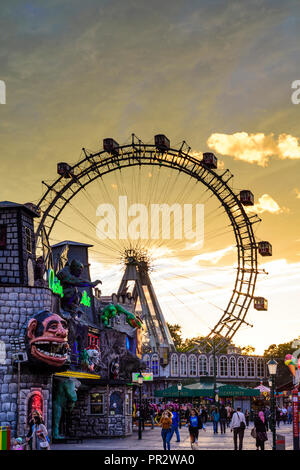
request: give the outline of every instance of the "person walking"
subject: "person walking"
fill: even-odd
[[[266,408],[264,411],[265,421],[266,431],[270,430],[269,429],[270,421],[270,409],[271,408],[267,407]]]
[[[266,440],[268,440],[266,427],[265,423],[265,419],[264,412],[260,411],[258,415],[255,419],[254,421],[254,425],[256,433],[256,447],[258,451],[259,449],[264,450],[264,444]]]
[[[246,425],[247,429],[249,427],[250,415],[248,408],[245,412],[245,417]]]
[[[198,414],[195,408],[191,409],[190,416],[188,417],[186,427],[188,425],[190,438],[191,448],[194,449],[198,441],[199,429],[204,429],[205,431],[205,426],[204,426],[200,416]]]
[[[175,431],[176,435],[176,439],[177,438],[176,442],[180,442],[179,425],[179,416],[178,412],[176,412],[174,408],[171,408],[170,410],[172,414],[172,421],[171,434],[170,441],[172,438]]]
[[[282,412],[282,418],[283,424],[286,424],[287,422],[287,408],[284,406],[283,405]]]
[[[217,434],[218,432],[218,425],[220,418],[220,414],[217,408],[214,408],[211,415],[212,416],[213,424],[214,434]]]
[[[170,450],[171,429],[172,425],[172,413],[167,410],[162,413],[162,416],[159,423],[159,425],[162,427],[161,434],[162,437],[164,450]]]
[[[291,404],[289,404],[287,409],[287,413],[288,419],[287,423],[290,424],[292,423],[292,408]]]
[[[231,420],[232,414],[232,409],[229,403],[228,404],[226,407],[227,415],[227,428],[229,428]]]
[[[45,425],[43,423],[42,419],[39,415],[35,415],[33,419],[34,420],[34,424],[32,430],[32,435],[27,437],[26,439],[27,443],[31,438],[32,440],[32,450],[50,450],[49,438],[48,437],[48,432]]]
[[[281,414],[281,410],[277,405],[276,410],[276,412],[275,412],[277,427],[280,428],[280,423],[282,412]]]
[[[226,433],[227,414],[227,411],[224,405],[222,405],[219,412],[220,416],[220,422],[221,434]]]
[[[207,408],[205,407],[202,408],[201,418],[203,423],[205,424],[207,423],[208,415]]]
[[[237,411],[233,413],[230,425],[231,431],[232,432],[233,431],[234,446],[234,450],[242,450],[243,445],[244,431],[246,427],[246,423],[244,413],[241,412],[241,408],[237,406]],[[237,442],[239,438],[239,447],[237,443]]]
[[[154,429],[155,421],[155,413],[156,415],[154,407],[151,407],[149,411],[149,414],[151,422],[151,428]]]

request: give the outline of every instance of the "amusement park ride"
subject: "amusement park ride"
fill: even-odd
[[[156,135],[153,144],[145,144],[132,133],[131,143],[121,146],[114,140],[110,138],[103,139],[103,149],[93,154],[83,148],[83,158],[77,163],[73,165],[63,162],[58,163],[57,168],[58,178],[51,184],[44,182],[46,191],[35,209],[41,216],[36,231],[36,244],[42,258],[45,272],[54,268],[50,239],[53,228],[70,201],[94,181],[103,179],[107,174],[129,168],[135,169],[144,166],[156,166],[168,168],[187,175],[204,185],[219,202],[227,215],[235,238],[237,262],[235,283],[228,303],[216,325],[211,330],[207,338],[216,339],[215,349],[217,351],[236,334],[241,325],[251,326],[245,319],[252,301],[256,310],[262,311],[267,310],[267,299],[254,296],[258,274],[266,272],[258,268],[258,254],[264,257],[272,255],[272,245],[267,241],[256,242],[253,227],[261,219],[256,215],[249,215],[245,207],[254,205],[254,195],[250,190],[234,191],[229,183],[233,176],[229,169],[218,171],[218,162],[214,153],[206,152],[201,160],[190,153],[191,149],[184,140],[179,148],[171,148],[169,139],[163,134]],[[140,310],[142,318],[146,325],[152,349],[159,352],[163,355],[175,348],[150,279],[149,270],[149,259],[144,252],[127,249],[124,256],[125,271],[117,294],[126,294],[129,283],[134,284],[132,294],[136,307],[136,311]],[[201,342],[198,347],[201,351]]]

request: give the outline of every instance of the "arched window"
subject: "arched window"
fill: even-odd
[[[258,358],[257,361],[257,376],[259,377],[263,377],[265,376],[264,369],[264,360],[262,358]]]
[[[243,358],[239,358],[238,361],[238,376],[240,377],[244,377],[245,375],[245,363]]]
[[[146,364],[147,371],[150,372],[150,357],[147,353],[143,358],[143,360]]]
[[[27,424],[29,424],[33,417],[33,412],[38,411],[39,412],[41,416],[43,416],[43,412],[44,400],[41,392],[39,391],[35,391],[35,392],[30,395],[29,394],[27,409]]]
[[[207,375],[207,357],[203,355],[202,354],[199,358],[199,375],[202,376]]]
[[[186,355],[182,354],[180,357],[180,375],[182,376],[186,376],[187,374],[187,359]]]
[[[236,375],[236,361],[234,357],[231,357],[230,360],[230,375],[231,377],[235,377]]]
[[[151,368],[154,376],[158,376],[159,374],[159,362],[157,353],[152,355],[151,364]]]
[[[213,356],[211,356],[209,360],[209,374],[210,376],[214,376],[214,369]],[[215,371],[216,377],[218,374],[218,360],[216,356],[215,358]]]
[[[220,376],[227,376],[228,374],[228,361],[227,357],[223,356],[220,359]]]
[[[250,377],[255,377],[255,363],[254,358],[247,358],[247,376]]]
[[[172,354],[171,359],[171,375],[176,376],[178,376],[178,358],[177,354]]]
[[[189,376],[197,376],[197,361],[196,356],[192,354],[189,358]]]

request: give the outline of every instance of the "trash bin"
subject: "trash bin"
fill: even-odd
[[[284,435],[276,434],[276,450],[285,450],[285,437]]]
[[[3,426],[1,427],[0,428],[0,450],[10,450],[11,434],[11,430],[10,426]]]

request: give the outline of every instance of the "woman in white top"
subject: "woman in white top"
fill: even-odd
[[[48,436],[48,432],[46,426],[44,425],[40,416],[36,415],[35,417],[34,415],[34,424],[32,430],[32,436],[28,439],[32,438],[32,450],[50,450],[50,447],[49,442],[47,436]]]

